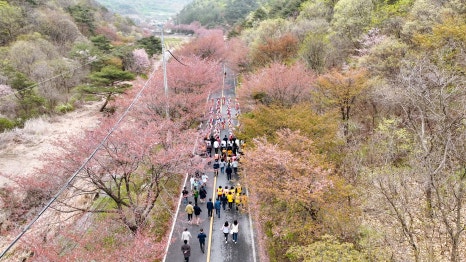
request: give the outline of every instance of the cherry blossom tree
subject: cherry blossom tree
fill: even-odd
[[[121,127],[112,134],[105,142],[100,144],[100,148],[79,174],[77,180],[73,185],[74,190],[68,193],[65,200],[59,202],[61,207],[55,207],[62,212],[82,212],[105,213],[120,220],[131,232],[136,233],[147,223],[156,202],[164,190],[165,186],[179,179],[179,175],[184,173],[190,152],[188,145],[177,135],[185,135],[171,121],[162,118],[137,128],[130,124]],[[74,169],[90,151],[94,147],[99,143],[113,123],[106,120],[101,128],[88,134],[83,140],[72,141],[69,146],[63,145],[67,149],[64,158],[56,162],[60,170]],[[103,201],[113,203],[109,206],[99,208],[70,204],[70,198],[80,198],[89,193],[93,198],[99,196],[98,202]]]
[[[268,67],[258,71],[257,73],[252,73],[246,76],[241,86],[238,90],[238,95],[245,105],[249,105],[260,104],[269,105],[273,104],[286,107],[305,101],[309,101],[315,78],[314,73],[306,68],[302,63],[298,63],[288,66],[277,62],[272,64]]]
[[[253,214],[256,228],[260,231],[260,235],[268,234],[267,238],[260,239],[260,252],[267,255],[276,258],[283,256],[289,246],[284,242],[302,245],[310,244],[313,238],[325,232],[325,228],[330,228],[333,234],[346,237],[353,236],[356,222],[349,215],[352,211],[345,200],[352,190],[339,178],[333,174],[333,167],[327,163],[324,156],[318,153],[312,141],[295,131],[283,130],[277,132],[277,142],[273,144],[262,138],[255,139],[253,148],[246,151],[246,156],[242,162],[242,168],[241,179],[249,190],[251,210],[256,210]],[[327,216],[327,212],[332,210],[331,215]]]
[[[207,98],[210,94],[221,88],[222,74],[221,66],[218,62],[204,60],[195,56],[188,57],[178,57],[179,61],[171,60],[167,67],[167,80],[168,92],[166,96],[163,81],[163,77],[162,72],[158,71],[155,78],[151,81],[150,86],[146,91],[141,99],[146,106],[138,109],[139,111],[137,118],[143,118],[149,122],[152,115],[165,116],[168,109],[170,118],[182,125],[185,129],[197,126],[207,110],[205,106]]]
[[[139,74],[145,73],[150,67],[151,63],[148,55],[144,49],[136,49],[132,51],[133,59],[133,64],[130,66],[131,70]]]
[[[199,57],[203,59],[207,59],[217,61],[221,61],[225,60],[226,52],[226,45],[223,34],[222,30],[213,30],[199,29],[197,32],[196,38],[191,41],[183,47],[183,49],[176,52],[177,55],[185,56],[194,55]]]

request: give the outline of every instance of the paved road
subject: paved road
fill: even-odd
[[[257,256],[253,232],[248,213],[234,210],[228,211],[221,210],[221,216],[219,220],[214,212],[214,216],[212,219],[208,218],[206,204],[201,202],[199,205],[202,209],[200,225],[190,225],[187,220],[187,216],[184,210],[186,206],[181,202],[175,224],[172,238],[165,261],[167,262],[178,261],[184,261],[181,249],[181,233],[186,228],[190,231],[193,237],[190,242],[191,248],[191,253],[190,262],[227,262],[231,261],[254,262],[259,261]],[[209,177],[207,185],[208,198],[215,199],[214,195],[218,186],[227,187],[235,186],[238,182],[238,176],[234,173],[231,181],[228,181],[225,174],[219,173],[218,177],[214,179],[212,164],[207,164],[205,171]],[[235,114],[234,97],[235,92],[234,87],[235,80],[228,69],[227,71],[223,93],[226,98],[230,97],[232,102],[230,107],[232,118]],[[223,233],[221,229],[222,225],[227,221],[231,224],[236,219],[239,224],[238,242],[235,244],[232,240],[232,236],[230,233],[228,243],[225,243]],[[206,244],[206,253],[201,252],[197,236],[201,227],[208,236]],[[221,139],[225,135],[229,136],[229,129],[221,131]],[[211,95],[211,99],[221,97],[221,93]],[[226,105],[222,105],[222,114],[226,114]],[[189,180],[185,186],[190,189]],[[247,192],[247,188],[243,187],[243,192]],[[233,120],[233,125],[236,125],[236,120]],[[193,201],[191,196],[189,201]]]

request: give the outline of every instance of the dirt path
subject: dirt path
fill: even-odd
[[[17,129],[4,133],[0,133],[0,174],[16,176],[23,176],[32,173],[35,168],[40,168],[44,164],[39,158],[49,152],[53,152],[54,148],[53,142],[61,139],[65,139],[80,135],[86,130],[96,127],[102,114],[97,111],[101,102],[95,103],[85,105],[78,109],[65,115],[50,117],[52,118],[40,118],[28,121],[23,129]],[[0,176],[0,187],[7,183],[12,182],[4,177]]]

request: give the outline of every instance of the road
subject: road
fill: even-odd
[[[182,244],[181,237],[182,231],[187,227],[193,237],[190,242],[191,250],[190,262],[234,262],[254,262],[258,261],[255,237],[250,218],[247,212],[235,211],[237,210],[225,211],[221,210],[221,216],[219,220],[215,214],[215,209],[213,218],[208,217],[205,203],[198,204],[202,209],[200,225],[190,225],[187,220],[184,203],[180,202],[179,211],[175,223],[170,245],[164,261],[168,262],[177,261],[184,261],[181,249]],[[228,181],[225,174],[219,173],[218,177],[214,177],[212,165],[213,160],[206,166],[205,171],[209,177],[207,185],[208,198],[212,197],[214,202],[217,186],[228,187],[235,186],[239,182],[237,174],[232,174],[232,180]],[[224,83],[223,91],[216,94],[212,94],[210,98],[215,100],[223,95],[226,97],[226,101],[230,98],[231,100],[230,107],[232,119],[232,125],[236,126],[237,123],[234,117],[236,112],[234,104],[235,98],[235,82],[234,77],[227,68]],[[230,233],[228,243],[225,243],[223,233],[221,229],[222,225],[227,221],[231,224],[236,219],[239,224],[238,242],[235,244],[232,240],[232,236]],[[201,227],[207,235],[206,246],[206,252],[202,254],[197,236]],[[227,124],[225,129],[220,132],[220,137],[228,136],[230,131]],[[227,104],[222,104],[221,114],[226,117],[227,108]],[[190,184],[188,180],[185,186],[190,190]],[[247,192],[247,188],[243,187],[243,192]],[[189,200],[194,202],[191,196]]]

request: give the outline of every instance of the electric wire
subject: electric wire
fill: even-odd
[[[185,66],[187,66],[187,65],[183,63],[176,57],[172,54],[170,50],[167,49],[167,50],[172,57],[181,64]]]
[[[11,93],[1,96],[0,95],[0,99],[15,95],[20,92],[29,90],[42,84],[50,81],[67,74],[75,71],[85,66],[98,61],[104,59],[108,56],[110,56],[110,54],[102,56],[102,57],[91,60],[74,68],[69,69],[69,70],[62,73],[43,80],[26,87],[21,89],[22,90],[15,90]]]
[[[150,81],[154,78],[155,72],[157,69],[155,66],[152,72],[151,71],[151,76],[145,83],[142,88],[138,92],[133,100],[109,131],[99,144],[75,172],[71,175],[63,186],[59,190],[47,203],[42,209],[22,230],[10,243],[2,252],[0,255],[0,259],[4,257],[5,255],[17,242],[32,226],[50,207],[58,198],[70,185],[71,183],[76,177],[85,167],[100,149],[109,138],[112,133],[119,127],[119,125],[133,107],[140,97]]]

